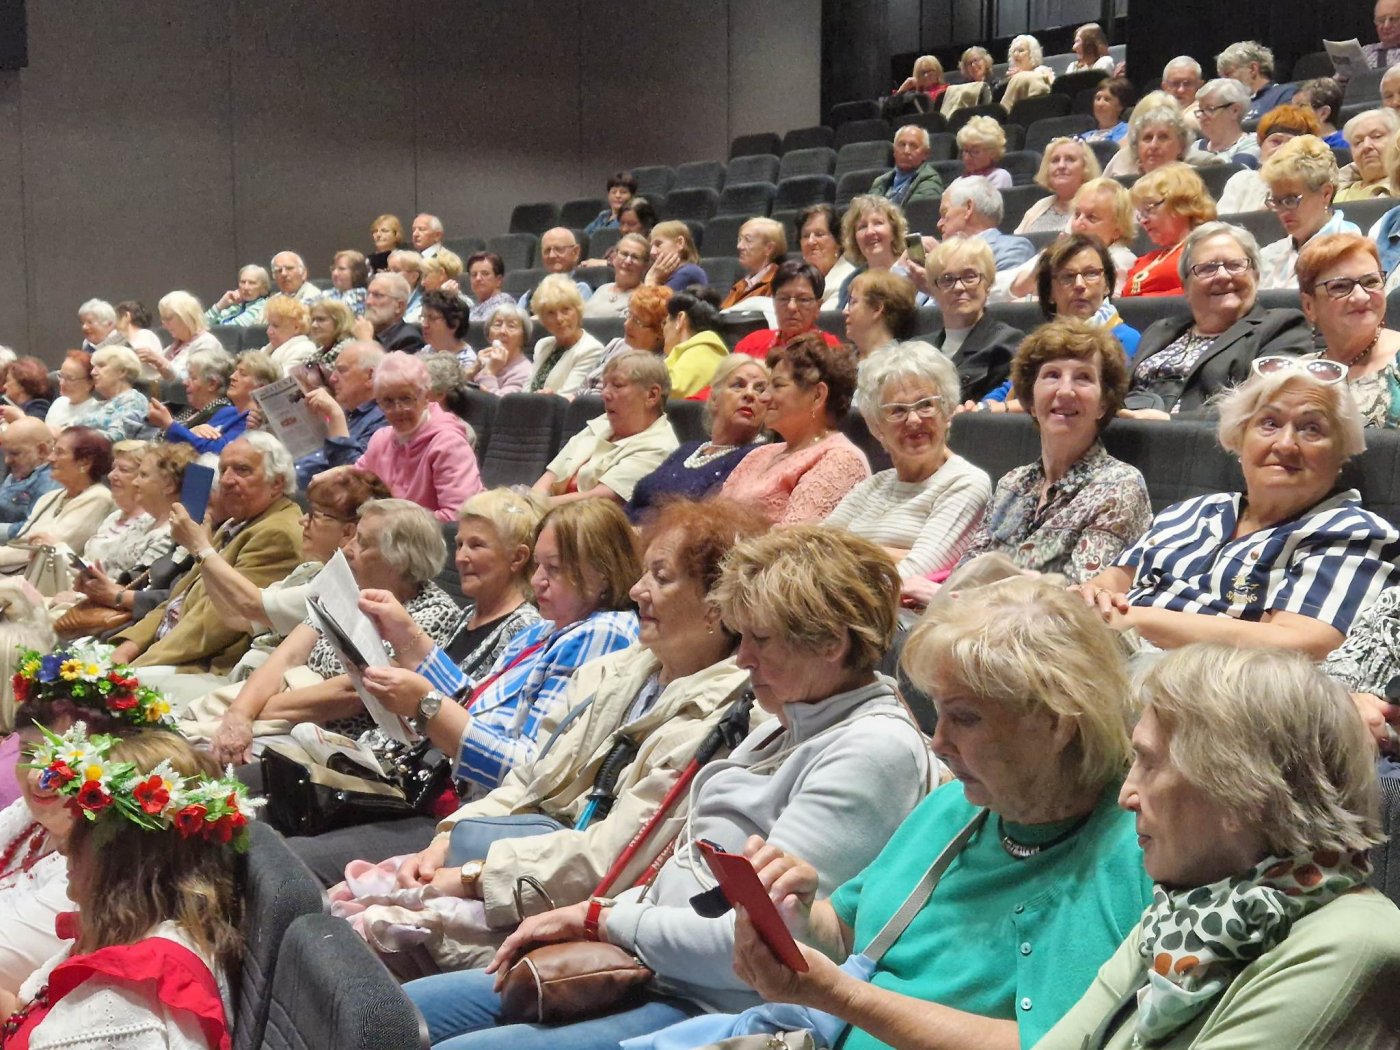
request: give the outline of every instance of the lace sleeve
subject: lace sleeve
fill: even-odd
[[[786,508],[776,524],[800,524],[818,522],[827,517],[853,488],[870,475],[868,463],[858,449],[851,446],[836,445],[825,454],[804,474],[793,489]]]

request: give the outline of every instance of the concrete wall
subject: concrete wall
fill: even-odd
[[[171,288],[187,288],[207,301],[229,287],[238,266],[291,247],[305,254],[314,276],[326,275],[334,249],[368,246],[368,225],[379,212],[439,214],[451,235],[503,233],[514,203],[602,195],[605,175],[622,166],[723,158],[736,134],[815,124],[819,120],[821,0],[523,0],[444,4],[420,0],[305,0],[279,5],[247,0],[142,0],[137,5],[48,0],[29,6],[30,66],[0,79],[0,341],[53,361],[77,341],[76,306],[90,296],[143,299],[149,306]]]

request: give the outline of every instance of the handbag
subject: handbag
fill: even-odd
[[[59,556],[55,547],[46,543],[29,548],[31,552],[24,574],[24,579],[46,597],[52,597],[72,587],[72,573],[65,559]]]
[[[499,840],[530,837],[552,833],[564,829],[563,824],[543,814],[518,814],[505,816],[465,818],[455,823],[449,834],[449,844],[445,867],[460,867],[469,861],[486,859],[491,844]]]
[[[652,971],[623,948],[605,942],[581,941],[542,945],[530,952],[511,967],[501,993],[501,1015],[504,1023],[562,1024],[586,1018],[629,1003],[652,979]]]
[[[267,743],[260,758],[268,802],[264,819],[287,836],[308,836],[368,822],[397,819],[429,811],[450,780],[451,762],[426,739],[412,746],[392,745],[375,751],[386,773],[381,779],[344,756],[332,756],[330,765],[317,762],[300,746],[290,743]]]
[[[76,638],[100,634],[126,626],[133,620],[131,611],[114,609],[98,605],[85,603],[69,608],[53,624],[54,630],[63,638]]]

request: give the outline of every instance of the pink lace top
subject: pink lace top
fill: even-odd
[[[729,476],[720,492],[722,496],[753,504],[760,508],[774,524],[802,524],[819,522],[827,516],[856,485],[870,476],[869,464],[864,454],[840,432],[833,432],[816,444],[785,457],[786,443],[760,446],[747,454]]]

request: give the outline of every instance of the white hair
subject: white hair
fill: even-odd
[[[1166,74],[1174,68],[1182,68],[1190,70],[1191,74],[1198,79],[1202,78],[1203,72],[1200,63],[1189,55],[1181,55],[1169,61],[1163,68],[1163,80],[1167,79]]]
[[[390,294],[402,304],[406,304],[411,294],[411,287],[407,279],[397,272],[383,271],[374,276],[371,282],[384,282],[390,290]]]
[[[953,181],[943,195],[951,207],[959,207],[971,202],[974,212],[991,221],[994,226],[1000,224],[1004,213],[1002,195],[986,176],[963,176]]]
[[[1032,69],[1043,64],[1043,49],[1039,42],[1034,36],[1024,34],[1015,37],[1009,46],[1008,53],[1008,61],[1011,61],[1011,54],[1019,45],[1024,43],[1028,46]]]
[[[1258,63],[1261,75],[1271,80],[1274,72],[1274,56],[1271,50],[1260,42],[1250,40],[1231,44],[1216,57],[1217,70],[1221,76],[1228,76],[1228,71],[1253,63]]]
[[[907,131],[911,131],[915,132],[919,135],[922,148],[927,149],[931,148],[931,140],[929,132],[926,128],[913,124],[908,124],[897,129],[895,136],[896,139]]]
[[[112,304],[104,300],[94,298],[83,303],[78,309],[78,315],[79,319],[87,317],[109,324],[116,324],[116,312]]]
[[[1392,134],[1400,129],[1400,115],[1394,110],[1387,107],[1369,109],[1355,115],[1348,120],[1343,128],[1343,136],[1350,146],[1359,126],[1372,119],[1380,119],[1385,125],[1388,133]]]
[[[871,430],[875,431],[880,420],[879,412],[885,386],[902,379],[916,379],[928,382],[937,388],[944,417],[948,418],[961,402],[961,389],[958,375],[948,356],[925,341],[911,340],[896,344],[869,356],[859,366],[855,403]]]
[[[238,440],[246,441],[262,456],[264,473],[269,482],[274,482],[280,478],[283,483],[282,495],[290,497],[297,491],[295,461],[281,441],[269,433],[259,430],[246,430]]]
[[[1221,104],[1240,106],[1242,113],[1248,109],[1251,99],[1249,92],[1239,81],[1229,77],[1220,77],[1207,82],[1198,90],[1196,98],[1198,103],[1212,99]]]

